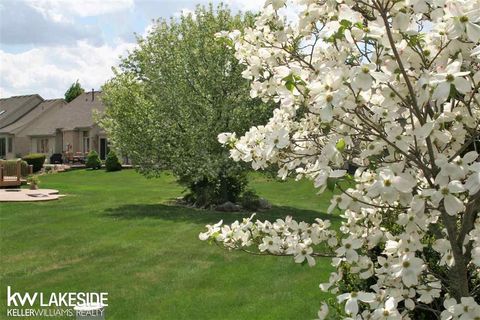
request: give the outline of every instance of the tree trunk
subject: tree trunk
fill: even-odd
[[[449,287],[451,295],[460,303],[461,298],[470,296],[469,286],[468,271],[466,262],[464,256],[462,252],[461,246],[456,245],[454,250],[452,246],[452,250],[454,257],[455,261],[455,265],[451,268],[448,276],[450,281]]]

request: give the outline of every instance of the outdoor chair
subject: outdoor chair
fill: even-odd
[[[33,166],[27,164],[23,161],[19,159],[19,160],[15,161],[9,160],[11,161],[3,161],[5,160],[0,161],[0,187],[19,187],[22,183],[26,182],[27,176],[33,173]]]
[[[74,162],[85,163],[85,157],[84,153],[80,152],[76,152],[74,156],[73,155],[73,160]]]
[[[66,162],[69,163],[73,164],[74,162],[74,158],[72,153],[70,152],[66,152],[65,155]]]

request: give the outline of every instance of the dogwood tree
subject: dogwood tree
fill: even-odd
[[[230,132],[219,135],[219,141],[230,148],[230,155],[234,160],[250,162],[255,170],[277,164],[279,176],[285,178],[290,174],[311,179],[320,192],[334,185],[341,191],[331,201],[329,212],[340,212],[343,219],[339,231],[326,220],[316,219],[314,223],[297,222],[290,217],[273,221],[254,221],[253,217],[228,225],[209,225],[199,238],[216,242],[228,248],[261,254],[293,256],[295,262],[315,265],[317,257],[331,257],[335,271],[321,288],[336,295],[341,308],[332,313],[325,303],[318,314],[319,318],[374,319],[480,319],[480,164],[475,142],[479,138],[480,108],[480,0],[298,0],[293,7],[298,16],[291,23],[281,13],[291,5],[284,0],[267,0],[254,28],[238,32],[219,34],[233,40],[237,59],[246,66],[243,76],[252,80],[251,96],[280,102],[266,125],[253,127],[241,138]],[[351,177],[345,169],[346,163],[358,167]]]

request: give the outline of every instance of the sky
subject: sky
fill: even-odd
[[[124,56],[135,46],[136,40],[135,35],[145,35],[151,26],[153,19],[175,17],[193,11],[197,4],[208,4],[209,0],[0,0],[0,97],[39,93],[44,99],[61,98],[72,83],[78,80],[87,91],[92,89],[99,90],[103,83],[112,77],[112,67],[118,64],[120,56]],[[259,10],[263,0],[223,0],[234,11]]]

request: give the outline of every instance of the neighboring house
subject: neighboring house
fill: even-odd
[[[34,95],[16,96],[8,98],[0,98],[0,158],[11,158],[15,155],[14,144],[15,137],[7,130],[3,130],[3,128],[7,127],[18,121],[45,100],[37,94]]]
[[[93,115],[96,110],[101,113],[105,108],[101,99],[101,92],[93,91],[88,93],[83,93],[68,104],[63,99],[45,100],[40,102],[31,111],[7,126],[0,129],[0,136],[8,136],[13,144],[10,148],[7,142],[5,157],[0,153],[0,158],[12,158],[32,152],[43,153],[49,156],[55,153],[59,153],[65,156],[79,154],[85,154],[95,149],[104,160],[108,152],[108,141],[104,131],[94,122]]]
[[[43,117],[47,117],[66,103],[63,99],[56,99],[52,100],[45,100],[40,103],[28,113],[13,123],[0,129],[0,135],[3,135],[7,137],[7,151],[5,155],[0,152],[0,158],[8,158],[6,159],[14,158],[33,152],[37,152],[37,148],[35,148],[36,140],[26,134],[25,131],[31,126],[35,124],[35,122]],[[52,149],[50,150],[41,150],[42,153],[50,154],[57,150]],[[61,147],[58,149],[61,154],[62,150]]]

